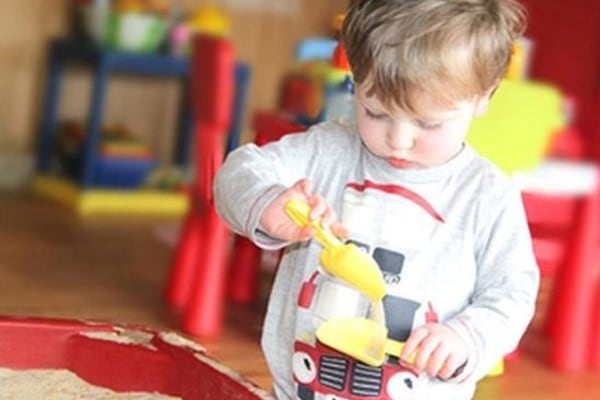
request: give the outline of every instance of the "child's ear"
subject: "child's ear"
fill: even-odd
[[[482,115],[486,112],[491,98],[498,86],[495,85],[483,94],[477,98],[475,106],[474,117],[478,117]]]
[[[483,115],[487,110],[490,98],[491,97],[485,96],[487,97],[480,97],[476,102],[475,106],[474,117],[479,117]]]

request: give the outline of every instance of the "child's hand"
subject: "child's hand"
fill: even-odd
[[[415,354],[413,365],[419,373],[425,372],[432,377],[437,377],[443,380],[451,378],[458,369],[466,363],[468,355],[468,350],[465,342],[456,332],[446,325],[438,323],[427,323],[413,331],[405,344],[401,358],[404,361],[410,360],[413,353]]]
[[[346,229],[336,222],[337,218],[334,209],[320,196],[312,193],[312,185],[308,180],[302,179],[294,184],[291,188],[284,192],[266,207],[260,219],[259,224],[261,230],[275,238],[288,241],[301,241],[311,239],[315,234],[314,229],[307,227],[301,228],[288,217],[284,209],[285,204],[292,199],[300,199],[306,202],[311,208],[310,217],[312,221],[321,220],[321,225],[325,228],[330,228],[334,234],[340,237],[346,237],[348,234]]]

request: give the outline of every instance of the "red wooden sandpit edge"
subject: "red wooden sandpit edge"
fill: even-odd
[[[272,396],[235,372],[207,355],[201,346],[172,332],[159,332],[140,326],[60,319],[8,317],[0,317],[0,366],[16,369],[52,368],[66,368],[90,383],[120,392],[131,391],[157,392],[190,400],[220,399],[235,400],[275,400]]]

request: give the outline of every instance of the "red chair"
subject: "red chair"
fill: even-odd
[[[249,240],[243,237],[235,235],[233,252],[230,260],[229,267],[230,275],[236,278],[228,281],[228,289],[229,299],[240,304],[249,304],[255,302],[258,296],[258,287],[260,272],[260,264],[262,251]],[[291,121],[285,117],[274,113],[266,112],[258,113],[254,116],[253,127],[256,133],[255,139],[255,143],[260,146],[279,139],[285,134],[304,131],[306,127]]]
[[[190,209],[185,219],[184,226],[177,248],[165,291],[166,302],[183,312],[183,331],[202,336],[217,336],[221,331],[224,307],[224,297],[226,273],[225,268],[227,249],[228,230],[216,214],[212,196],[212,186],[214,174],[223,161],[225,137],[232,120],[234,89],[234,59],[232,46],[228,39],[199,35],[193,38],[190,79],[191,83],[191,98],[194,116],[195,160],[195,180],[190,195]]]
[[[542,276],[554,276],[554,282],[546,312],[545,329],[550,341],[549,362],[552,367],[561,370],[581,370],[600,367],[600,348],[597,343],[600,339],[600,330],[598,326],[598,276],[600,264],[599,242],[600,238],[600,186],[596,183],[593,189],[585,192],[556,194],[536,192],[524,192],[523,199],[532,234],[534,251],[539,264]]]

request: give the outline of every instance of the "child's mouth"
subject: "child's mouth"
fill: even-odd
[[[410,160],[396,158],[390,157],[392,158],[388,158],[388,163],[392,166],[396,168],[408,168],[412,166],[412,162],[408,161]]]

